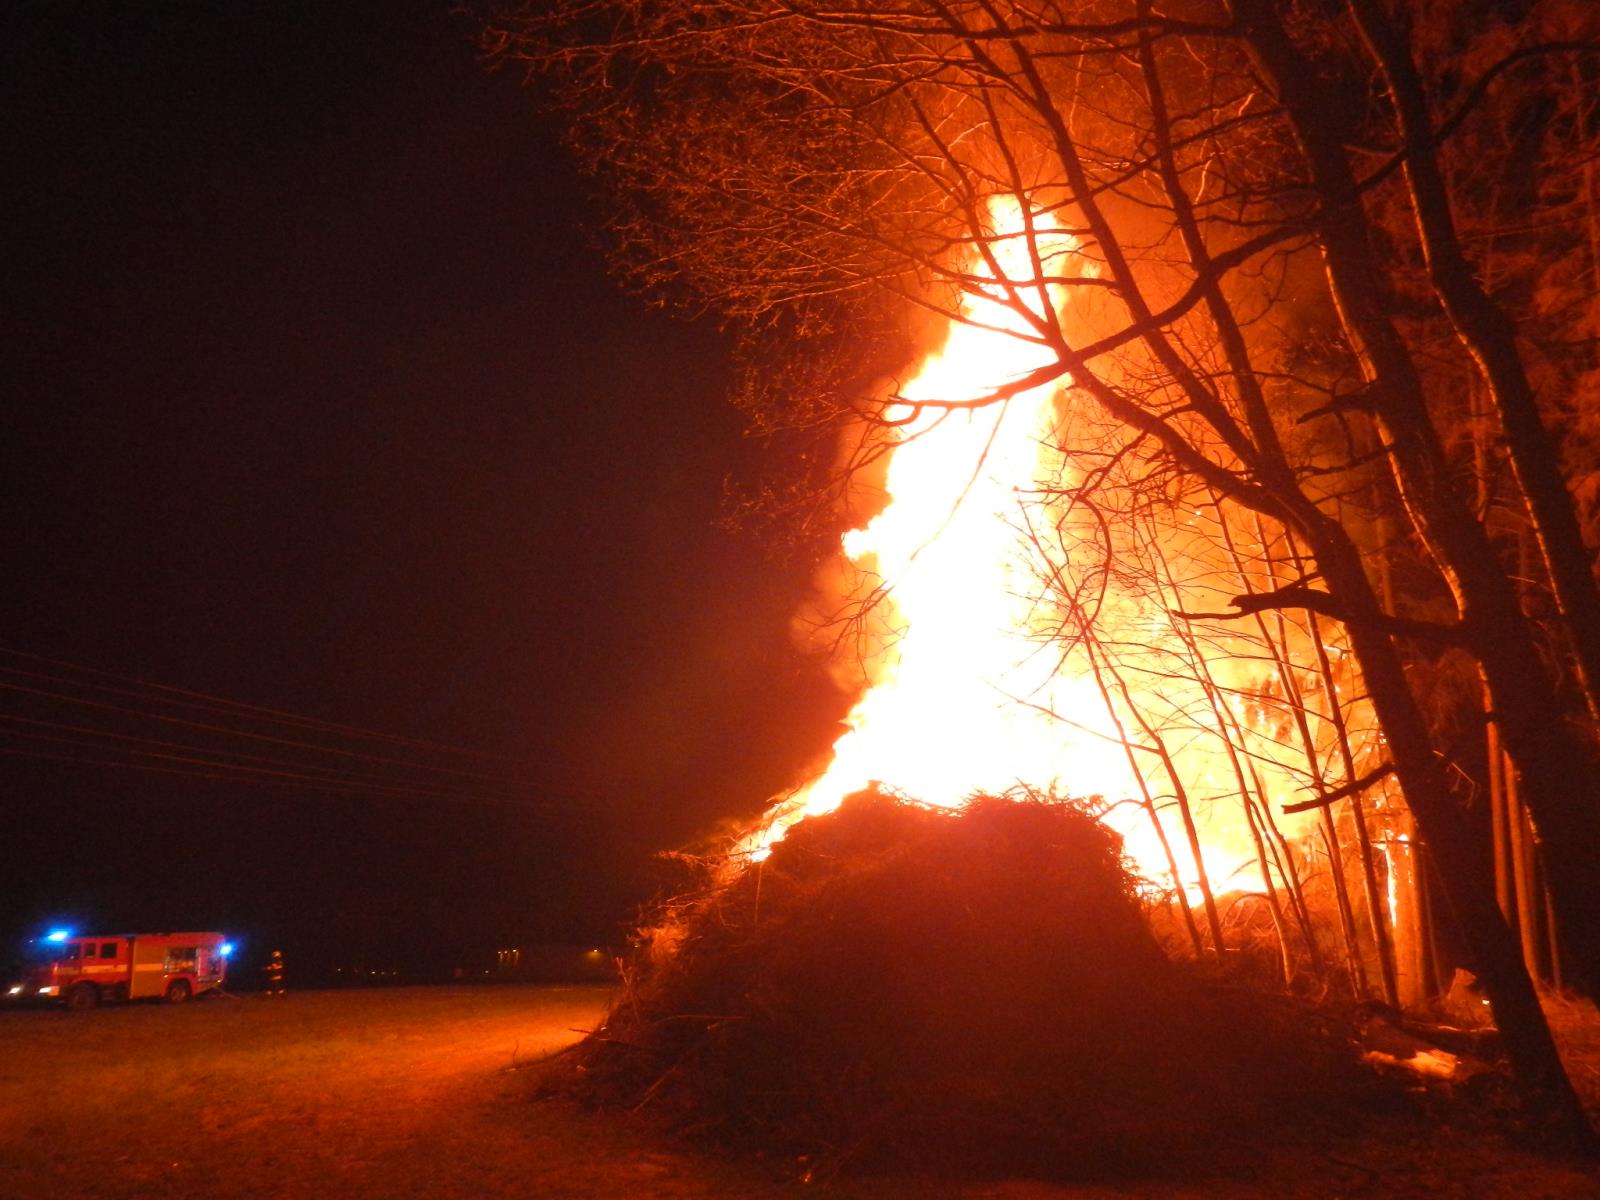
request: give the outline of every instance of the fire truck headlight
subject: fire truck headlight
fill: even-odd
[[[19,994],[24,990],[21,984],[10,986],[8,994],[14,996]]]
[[[49,997],[57,995],[59,991],[59,987],[54,985],[48,985],[39,988],[37,995]]]

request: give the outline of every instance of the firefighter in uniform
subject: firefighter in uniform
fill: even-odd
[[[284,979],[284,963],[281,951],[276,949],[271,952],[270,960],[263,969],[267,983],[265,994],[268,998],[285,996]]]

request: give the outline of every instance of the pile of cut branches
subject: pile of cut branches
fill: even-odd
[[[1369,1083],[1345,1029],[1324,1011],[1202,977],[1192,964],[1170,961],[1151,933],[1116,835],[1070,803],[979,796],[957,813],[868,792],[795,827],[765,862],[668,905],[605,1023],[566,1058],[560,1078],[595,1102],[664,1112],[677,1128],[807,1159],[830,1171],[843,1163],[1056,1173],[1116,1170],[1194,1151],[1215,1139],[1337,1099],[1348,1102]]]

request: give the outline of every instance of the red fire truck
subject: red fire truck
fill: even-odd
[[[146,933],[87,936],[56,931],[29,944],[30,958],[22,981],[9,988],[10,999],[56,1001],[74,1009],[91,1009],[103,1001],[154,998],[178,1004],[222,986],[231,947],[221,932]]]

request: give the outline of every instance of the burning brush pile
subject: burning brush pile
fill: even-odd
[[[680,1130],[808,1160],[826,1171],[849,1165],[1066,1173],[1123,1169],[1198,1149],[1222,1133],[1352,1098],[1369,1083],[1349,1038],[1327,1015],[1283,999],[1226,986],[1164,953],[1149,924],[1117,836],[1072,804],[980,796],[960,810],[932,809],[870,791],[796,825],[763,862],[666,906],[619,1001],[601,1027],[565,1059],[566,1079],[590,1101],[662,1113]]]

